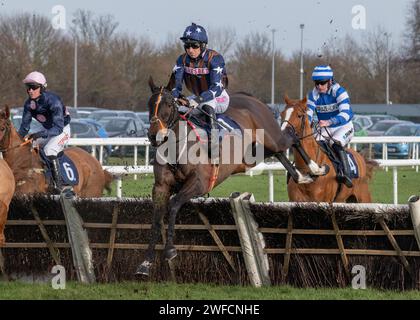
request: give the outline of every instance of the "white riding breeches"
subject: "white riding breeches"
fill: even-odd
[[[202,103],[197,107],[200,108],[200,110],[203,105],[208,105],[212,107],[215,111],[216,114],[224,113],[227,109],[229,105],[230,98],[226,90],[223,90],[223,91],[220,96],[217,97],[212,100]]]
[[[66,125],[63,129],[63,131],[60,135],[51,137],[46,139],[42,138],[37,139],[33,144],[34,146],[38,146],[43,149],[46,156],[57,156],[57,154],[64,150],[64,149],[67,145],[70,138],[71,133],[70,129],[70,125]]]
[[[353,124],[354,123],[350,122],[346,124],[338,127],[331,128],[333,127],[321,127],[321,134],[317,133],[315,137],[319,141],[323,141],[328,140],[331,145],[335,142],[339,143],[344,147],[350,142],[354,135],[354,129]]]

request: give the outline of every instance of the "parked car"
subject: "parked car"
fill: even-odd
[[[393,126],[385,132],[384,136],[420,136],[420,124],[409,124],[406,123]],[[410,158],[412,153],[413,143],[407,143],[404,142],[400,143],[387,143],[388,158]],[[374,154],[375,158],[382,158],[382,150],[383,144],[374,144],[373,146]]]
[[[367,129],[371,127],[373,124],[372,119],[371,121],[370,116],[364,115],[360,115],[356,114],[358,115],[354,115],[352,120],[354,124],[355,123],[359,123],[360,125],[363,129]]]
[[[371,136],[382,136],[387,130],[396,125],[405,123],[408,124],[412,124],[414,123],[410,121],[394,120],[383,120],[379,121],[368,130],[368,135]]]
[[[88,123],[84,120],[72,119],[70,123],[71,133],[71,138],[101,138],[97,131],[94,125]],[[106,163],[108,158],[110,154],[106,148],[104,148],[103,155],[103,163]],[[90,153],[92,152],[92,146],[79,146],[83,149]],[[99,146],[96,146],[96,154],[100,153],[99,152]]]
[[[43,130],[43,127],[41,123],[34,119],[32,119],[30,128],[29,133],[32,133],[37,132]],[[22,115],[13,115],[12,118],[12,122],[17,131],[19,129],[22,122]]]
[[[108,133],[110,137],[147,137],[147,130],[142,124],[139,119],[135,119],[124,117],[103,117],[100,121],[103,125],[105,129]],[[125,146],[115,146],[113,154],[120,156],[125,156],[133,153],[134,149],[133,147]]]
[[[370,115],[366,115],[369,116],[371,121],[372,121],[373,125],[377,123],[378,121],[385,120],[400,120],[396,117],[391,115],[381,114],[374,114]]]
[[[361,125],[357,122],[353,122],[354,130],[354,136],[358,137],[362,136],[366,136],[368,135],[367,130],[363,129]],[[359,152],[366,148],[366,144],[357,144],[357,151]]]
[[[357,122],[353,122],[354,130],[354,135],[357,136],[368,136],[368,134],[367,130],[366,130]]]
[[[96,110],[98,111],[94,111],[87,117],[98,121],[105,117],[118,117],[118,111],[112,110]]]
[[[136,112],[137,117],[141,119],[145,125],[145,126],[148,130],[150,127],[149,117],[149,113],[146,111],[144,112]]]
[[[93,126],[98,134],[100,138],[108,138],[109,136],[106,130],[101,123],[93,119],[85,118],[84,119],[80,119],[79,121],[87,123]],[[110,145],[105,145],[107,146],[103,146],[107,149],[107,155],[110,155],[112,152],[112,146]],[[105,158],[105,152],[104,150],[103,158]]]

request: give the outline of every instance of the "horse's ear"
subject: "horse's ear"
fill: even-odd
[[[160,89],[154,84],[154,80],[153,80],[152,76],[149,76],[149,78],[148,83],[150,88],[152,92],[153,93],[157,91],[158,90]]]
[[[307,104],[307,97],[305,96],[301,101],[302,104],[306,106]]]
[[[287,105],[291,105],[292,103],[292,102],[288,96],[289,95],[285,94],[284,100],[286,104]]]
[[[6,105],[4,109],[4,111],[5,119],[9,119],[10,117],[10,109],[8,105]]]
[[[167,85],[166,85],[165,89],[169,90],[167,91],[172,91],[172,90],[175,86],[175,75],[176,74],[172,73]]]
[[[0,118],[5,119],[9,119],[10,117],[10,109],[8,105],[4,105],[6,106],[4,108],[0,110]]]

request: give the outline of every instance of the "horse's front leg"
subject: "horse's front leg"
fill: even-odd
[[[167,242],[165,248],[165,259],[171,260],[177,256],[177,252],[175,247],[173,243],[174,241],[174,229],[176,216],[181,207],[188,201],[195,196],[199,196],[205,193],[205,187],[199,178],[197,174],[193,174],[184,184],[180,191],[169,201],[169,216],[167,236]]]
[[[308,167],[312,175],[317,176],[322,176],[327,175],[330,169],[329,166],[325,164],[321,166],[319,166],[316,162],[312,160],[303,148],[300,142],[296,142],[293,146],[297,151],[304,161]]]
[[[314,181],[309,175],[303,174],[297,169],[296,169],[288,159],[284,153],[285,152],[279,152],[275,154],[277,158],[282,164],[293,179],[297,184],[306,184],[311,183]]]
[[[152,229],[152,235],[145,255],[145,259],[137,269],[136,274],[144,275],[149,277],[150,268],[155,258],[155,247],[157,242],[161,236],[162,221],[167,212],[168,208],[168,203],[170,195],[169,188],[167,185],[158,186],[156,184],[153,188],[153,194],[152,196],[154,205]]]

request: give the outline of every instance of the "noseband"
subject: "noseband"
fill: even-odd
[[[316,133],[315,131],[305,136],[304,137],[304,132],[306,124],[306,113],[303,115],[298,115],[298,118],[300,118],[301,126],[300,130],[301,134],[301,136],[299,136],[297,135],[295,127],[289,121],[285,120],[281,122],[283,123],[286,122],[292,128],[293,132],[298,139],[301,140],[302,140],[308,137],[312,136]]]

